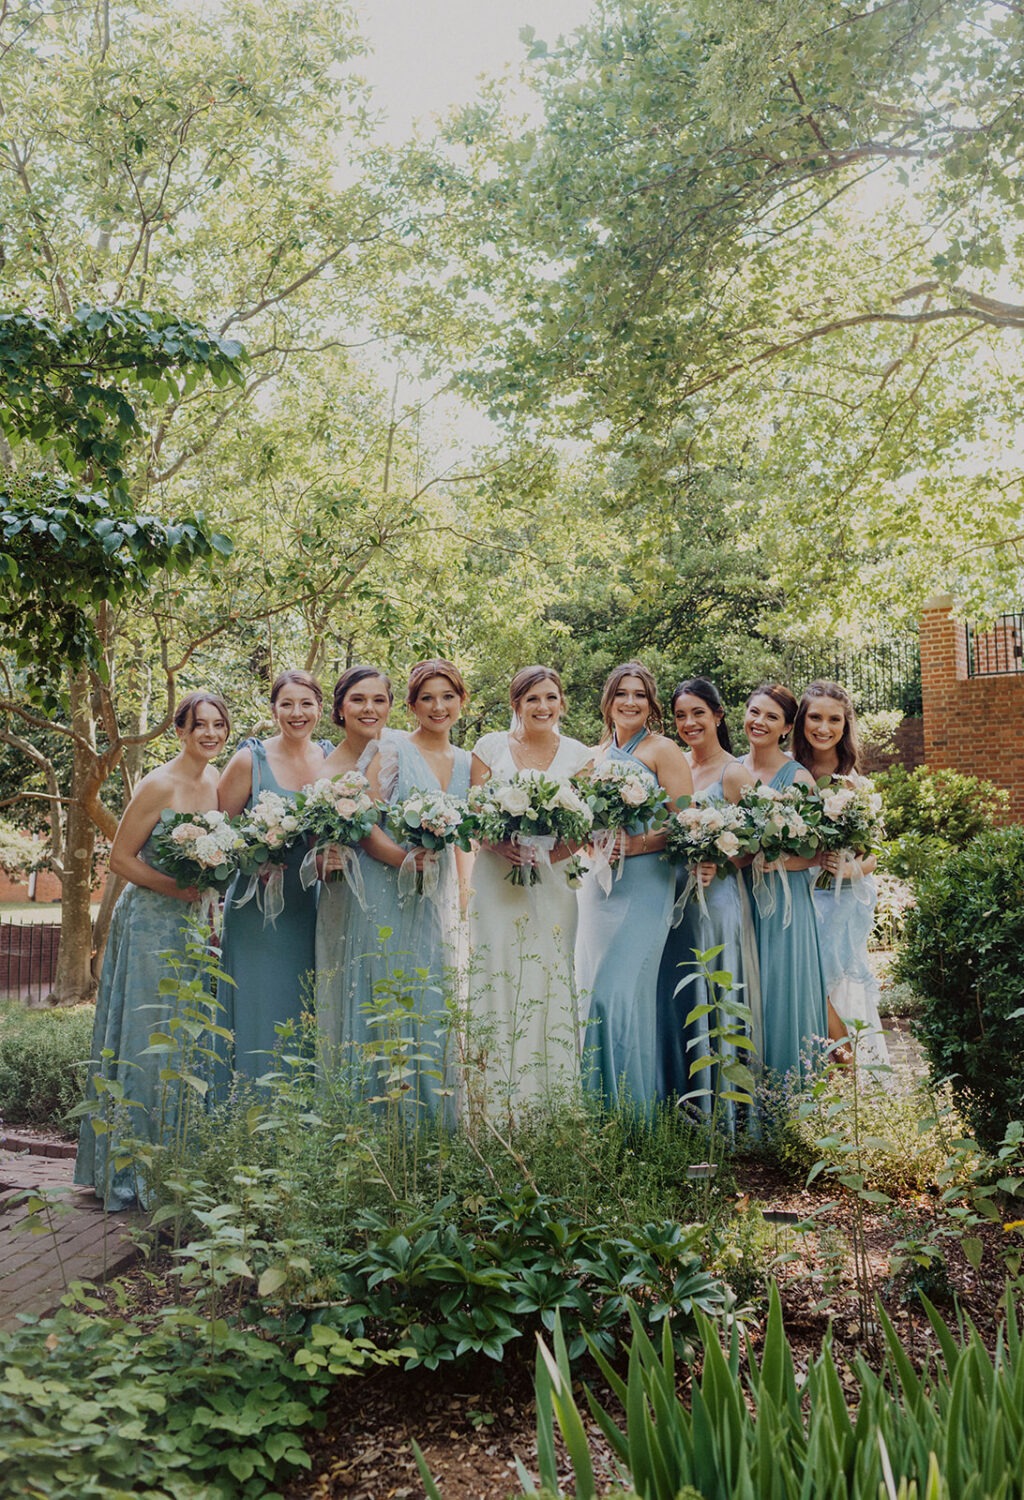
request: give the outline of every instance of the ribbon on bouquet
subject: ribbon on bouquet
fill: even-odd
[[[611,890],[613,879],[621,879],[625,854],[625,830],[599,829],[592,832],[593,855],[590,864],[590,869],[604,895],[608,896]]]
[[[852,862],[857,857],[853,851],[839,850],[839,867],[836,872],[822,871],[816,876],[814,884],[820,889],[834,888],[834,899],[838,901],[844,879],[849,880],[853,897],[861,904],[869,907],[872,903],[872,891],[862,873],[843,876],[843,864],[848,861]]]
[[[233,906],[239,909],[255,897],[258,909],[262,911],[264,916],[264,926],[276,927],[276,921],[285,908],[284,885],[284,866],[280,864],[273,864],[264,867],[267,871],[265,878],[262,871],[254,872],[244,894],[232,902]]]
[[[398,891],[400,900],[404,901],[407,897],[414,894],[423,896],[436,902],[439,898],[440,884],[440,864],[437,851],[426,851],[421,869],[417,867],[416,858],[420,850],[413,847],[405,857],[399,869],[398,880]]]
[[[325,875],[325,884],[344,878],[363,912],[367,912],[365,889],[362,871],[356,852],[352,847],[327,840],[313,846],[304,857],[299,869],[300,882],[304,890],[310,888],[320,878],[317,865],[318,856],[326,856],[328,849],[335,848],[340,864]]]
[[[199,932],[215,939],[220,936],[220,890],[215,887],[201,889],[198,899],[189,905],[189,919]]]
[[[704,918],[710,920],[710,915],[706,900],[705,887],[699,876],[699,865],[691,865],[689,869],[688,880],[682,892],[676,901],[671,914],[671,927],[676,928],[681,924],[686,905],[691,895],[695,894],[700,911]]]
[[[511,842],[517,846],[525,856],[522,864],[518,867],[522,873],[522,883],[531,893],[541,879],[540,871],[545,870],[550,873],[552,869],[551,857],[558,838],[553,835],[525,834],[518,832],[512,834]]]
[[[788,876],[784,864],[773,862],[770,868],[762,850],[754,855],[752,870],[752,893],[761,918],[770,918],[776,912],[778,899],[775,881],[769,876],[778,876],[783,893],[783,928],[788,928],[792,920],[792,898]]]

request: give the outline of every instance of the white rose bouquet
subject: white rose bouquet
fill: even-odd
[[[237,871],[244,842],[235,825],[224,812],[215,809],[205,812],[182,813],[164,810],[151,836],[159,868],[174,878],[179,888],[194,886],[201,890],[225,890]]]
[[[303,887],[311,886],[317,879],[317,857],[323,855],[331,845],[337,846],[341,856],[341,867],[326,876],[327,883],[345,879],[365,910],[365,896],[361,873],[352,847],[367,837],[379,823],[379,810],[372,796],[368,780],[360,772],[350,771],[333,778],[322,778],[304,787],[297,795],[295,804],[301,832],[313,842],[299,869]]]
[[[505,783],[491,781],[470,790],[469,801],[473,836],[490,843],[512,842],[519,845],[531,858],[531,862],[512,867],[506,878],[514,885],[533,886],[542,878],[538,866],[549,868],[551,852],[557,843],[579,844],[589,837],[592,825],[592,815],[586,803],[571,783],[529,773],[519,773]]]
[[[302,835],[302,828],[295,804],[291,799],[273,791],[262,791],[251,809],[242,813],[235,824],[244,844],[239,857],[239,869],[251,878],[244,894],[235,900],[234,906],[241,907],[254,897],[264,914],[264,925],[276,926],[276,917],[284,910],[284,862],[288,850]]]
[[[659,829],[670,814],[669,797],[653,775],[647,776],[621,761],[607,760],[575,774],[571,783],[590,810],[594,825],[591,871],[606,895],[611,891],[613,859],[622,851],[624,835]],[[624,864],[619,860],[619,876]]]
[[[435,896],[439,885],[439,869],[438,852],[456,844],[468,851],[473,824],[466,802],[447,793],[429,791],[415,791],[407,798],[388,807],[386,817],[387,830],[398,843],[412,846],[412,851],[399,869],[399,894],[403,897],[414,892],[418,895]],[[416,867],[415,853],[420,848],[429,852],[420,869]]]
[[[785,789],[777,789],[761,783],[742,789],[739,805],[746,817],[746,830],[740,836],[743,852],[754,852],[752,892],[762,918],[774,914],[777,902],[775,882],[770,876],[778,876],[784,898],[784,927],[791,921],[791,897],[787,872],[781,862],[791,855],[810,860],[819,848],[819,828],[821,817],[821,800],[816,788],[798,782]]]
[[[818,826],[819,848],[826,851],[835,851],[854,856],[863,856],[872,852],[884,835],[882,820],[882,799],[868,779],[836,776],[821,778],[818,783],[821,806],[821,818]],[[821,870],[815,884],[823,889],[835,885],[837,899],[842,877],[834,877],[830,871]]]

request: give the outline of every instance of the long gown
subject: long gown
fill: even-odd
[[[879,986],[869,962],[867,944],[873,927],[878,888],[870,875],[844,879],[837,894],[836,887],[812,890],[822,962],[829,1000],[845,1025],[861,1021],[869,1030],[857,1031],[856,1052],[858,1063],[865,1066],[888,1065],[888,1052],[879,1015]]]
[[[160,982],[173,974],[163,956],[168,952],[185,957],[190,927],[197,911],[187,903],[130,883],[119,897],[112,916],[97,998],[87,1096],[97,1098],[93,1081],[98,1073],[117,1082],[126,1097],[143,1108],[112,1105],[112,1131],[97,1134],[88,1116],[81,1121],[74,1183],[92,1187],[111,1212],[148,1204],[148,1193],[142,1171],[134,1162],[115,1167],[114,1160],[124,1154],[120,1145],[127,1137],[166,1142],[173,1138],[179,1121],[179,1087],[176,1082],[161,1083],[159,1073],[163,1068],[179,1066],[184,1059],[159,1053],[143,1056],[153,1033],[162,1029],[175,1013],[177,998],[160,994]],[[140,851],[140,859],[157,868],[150,837]],[[101,1103],[96,1119],[106,1121],[105,1103]],[[180,971],[184,980],[194,977],[192,967]],[[197,1095],[189,1095],[194,1107],[200,1107]]]
[[[458,961],[459,933],[458,882],[453,849],[441,851],[437,897],[399,894],[399,871],[359,850],[366,910],[353,899],[342,896],[347,922],[322,928],[320,954],[324,967],[325,1014],[319,1025],[341,1052],[334,1060],[357,1091],[371,1098],[402,1095],[402,1113],[409,1124],[454,1120],[455,1026],[448,1004]],[[450,784],[444,789],[410,737],[395,735],[379,746],[380,790],[388,803],[401,802],[416,790],[446,791],[463,798],[469,790],[470,755],[457,747]]]
[[[806,1055],[828,1037],[826,989],[810,883],[816,870],[787,872],[791,901],[791,922],[784,926],[785,904],[780,875],[770,872],[764,878],[775,887],[776,905],[771,915],[762,915],[754,895],[752,872],[749,867],[742,872],[748,891],[759,961],[765,1068],[780,1076],[794,1071],[803,1076]],[[797,762],[788,760],[767,783],[780,791],[792,785],[800,768]]]
[[[707,916],[701,910],[695,891],[689,896],[678,926],[670,928],[662,958],[658,981],[658,1091],[660,1099],[690,1097],[691,1104],[710,1119],[714,1104],[714,1091],[720,1086],[716,1066],[690,1071],[695,1061],[718,1052],[751,1064],[752,1054],[717,1039],[713,1048],[709,1033],[713,1026],[726,1025],[731,1029],[748,1031],[746,1024],[727,1012],[730,998],[752,1011],[751,1028],[756,1057],[762,1044],[759,970],[749,902],[738,872],[730,869],[723,878],[715,878],[704,891]],[[715,1001],[724,1008],[716,1016],[685,1020],[692,1010],[710,1001],[708,986],[702,975],[677,992],[677,987],[686,976],[696,973],[694,954],[721,946],[722,950],[711,962],[711,968],[732,974],[733,985],[725,994],[716,990]],[[722,800],[725,795],[721,779],[695,795],[694,802]],[[723,1101],[718,1116],[729,1131],[735,1128],[736,1108],[734,1101]],[[682,893],[690,876],[689,867],[679,866],[676,882],[677,895]]]
[[[511,1108],[580,1082],[579,1014],[574,968],[577,921],[577,892],[566,880],[566,860],[541,870],[539,883],[519,887],[506,880],[512,866],[498,854],[482,847],[474,860],[469,922],[471,957],[469,967],[470,1050],[481,1066],[473,1081],[484,1091],[487,1104]],[[483,735],[472,752],[489,768],[494,783],[505,783],[518,773],[506,732]],[[539,775],[554,780],[566,780],[590,761],[593,752],[576,739],[561,738],[552,764]]]
[[[610,1105],[621,1101],[640,1113],[650,1113],[657,1098],[657,980],[675,895],[674,869],[657,852],[624,858],[605,895],[593,871],[587,873],[580,891],[576,959],[578,990],[588,1013],[584,1045],[584,1085]],[[621,748],[613,742],[603,758],[623,762],[656,784],[654,773],[632,753],[647,733],[641,730]]]
[[[237,1071],[257,1078],[273,1069],[273,1054],[280,1041],[275,1028],[290,1021],[298,1025],[303,1009],[311,1007],[314,970],[317,888],[303,889],[298,871],[307,850],[301,841],[288,849],[284,865],[284,909],[273,926],[267,923],[254,898],[241,907],[234,903],[248,885],[248,877],[237,877],[225,898],[221,967],[236,983],[221,986],[222,1023],[234,1032],[234,1064]],[[272,791],[294,801],[297,792],[281,787],[274,776],[263,741],[248,737],[240,748],[249,748],[252,759],[251,807],[262,791]],[[325,757],[334,748],[327,740],[318,743]]]

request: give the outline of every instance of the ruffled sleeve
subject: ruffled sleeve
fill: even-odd
[[[566,777],[572,777],[594,758],[595,752],[578,740],[563,737],[560,748],[558,760],[559,764],[559,774]]]
[[[481,735],[473,747],[472,754],[482,762],[489,770],[493,770],[496,761],[502,752],[507,737],[501,730]]]
[[[379,741],[376,760],[378,777],[382,797],[389,802],[393,800],[397,788],[399,776],[399,749],[397,740],[390,738]]]

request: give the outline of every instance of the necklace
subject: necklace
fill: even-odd
[[[509,736],[510,751],[513,761],[519,769],[533,769],[541,771],[548,769],[558,752],[557,739],[553,751],[545,746],[531,748],[527,740]]]

